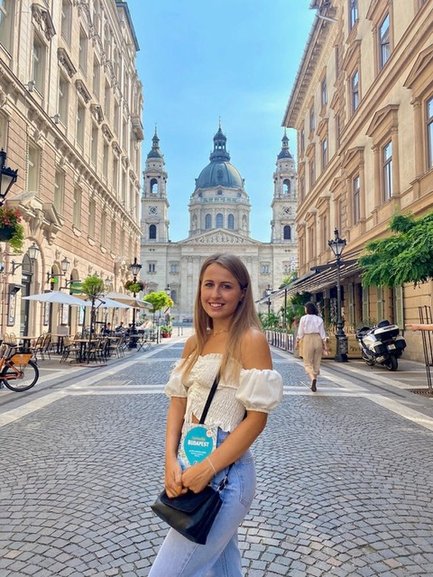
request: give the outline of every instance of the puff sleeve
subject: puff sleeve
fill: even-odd
[[[165,394],[169,397],[187,397],[187,390],[182,382],[182,375],[180,370],[181,360],[178,360],[172,370],[168,381],[166,385],[164,390]]]
[[[264,370],[254,369],[242,369],[240,375],[240,384],[235,397],[244,405],[247,410],[269,413],[281,402],[283,394],[283,388],[282,377],[277,371],[268,369]]]

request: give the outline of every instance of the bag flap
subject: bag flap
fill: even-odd
[[[169,498],[164,490],[159,498],[165,505],[172,508],[186,513],[190,513],[200,507],[207,501],[213,497],[219,499],[219,493],[210,486],[207,486],[204,490],[199,493],[193,493],[191,490],[184,494],[174,498]]]

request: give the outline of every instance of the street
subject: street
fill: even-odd
[[[396,373],[381,371],[377,377],[357,369],[357,363],[324,362],[316,395],[309,390],[301,362],[286,353],[273,350],[274,366],[284,377],[285,393],[281,406],[269,417],[268,426],[254,446],[257,468],[257,491],[253,506],[239,532],[246,577],[417,577],[433,575],[433,501],[430,482],[433,477],[433,400],[409,392]],[[109,366],[74,372],[68,380],[34,388],[33,394],[3,392],[0,396],[1,481],[0,486],[0,577],[147,576],[150,565],[168,528],[154,516],[149,507],[162,486],[164,432],[167,401],[162,392],[172,363],[181,355],[182,339],[174,339],[167,344],[153,346],[148,352],[135,353]]]

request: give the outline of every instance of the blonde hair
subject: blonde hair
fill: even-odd
[[[237,281],[243,293],[243,297],[240,301],[234,313],[229,333],[227,347],[221,362],[220,374],[234,377],[233,371],[239,372],[241,367],[241,353],[240,348],[242,335],[250,328],[256,328],[261,330],[260,322],[255,309],[249,272],[239,257],[228,253],[218,253],[209,257],[203,262],[200,272],[194,310],[194,323],[196,342],[195,348],[189,357],[185,360],[183,368],[183,378],[187,377],[198,358],[202,353],[209,334],[209,330],[213,330],[213,320],[205,311],[201,303],[201,285],[205,271],[211,264],[218,264],[230,272]],[[235,360],[236,370],[232,364],[229,371],[228,368],[230,360]]]

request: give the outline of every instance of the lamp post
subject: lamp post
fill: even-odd
[[[266,301],[268,312],[268,320],[269,320],[271,305],[271,299],[270,297],[272,293],[272,290],[269,284],[266,290],[267,301]]]
[[[131,332],[132,337],[129,341],[129,348],[137,348],[137,339],[135,335],[136,333],[136,309],[134,305],[133,312]],[[142,265],[137,262],[137,257],[134,257],[134,262],[130,264],[128,268],[131,272],[133,276],[133,280],[134,286],[137,281],[137,277],[142,267]],[[136,293],[137,292],[133,291],[133,296],[135,300],[136,297]]]
[[[346,240],[340,238],[338,229],[335,229],[334,234],[334,239],[329,240],[328,244],[332,251],[336,259],[336,278],[337,300],[337,311],[336,334],[336,351],[335,360],[339,362],[346,362],[347,360],[348,341],[343,328],[343,323],[341,307],[341,285],[340,278],[341,256],[346,244]]]
[[[18,169],[14,170],[6,166],[6,160],[7,156],[5,151],[2,148],[0,151],[0,207],[5,203],[5,198],[12,186],[17,180]]]

